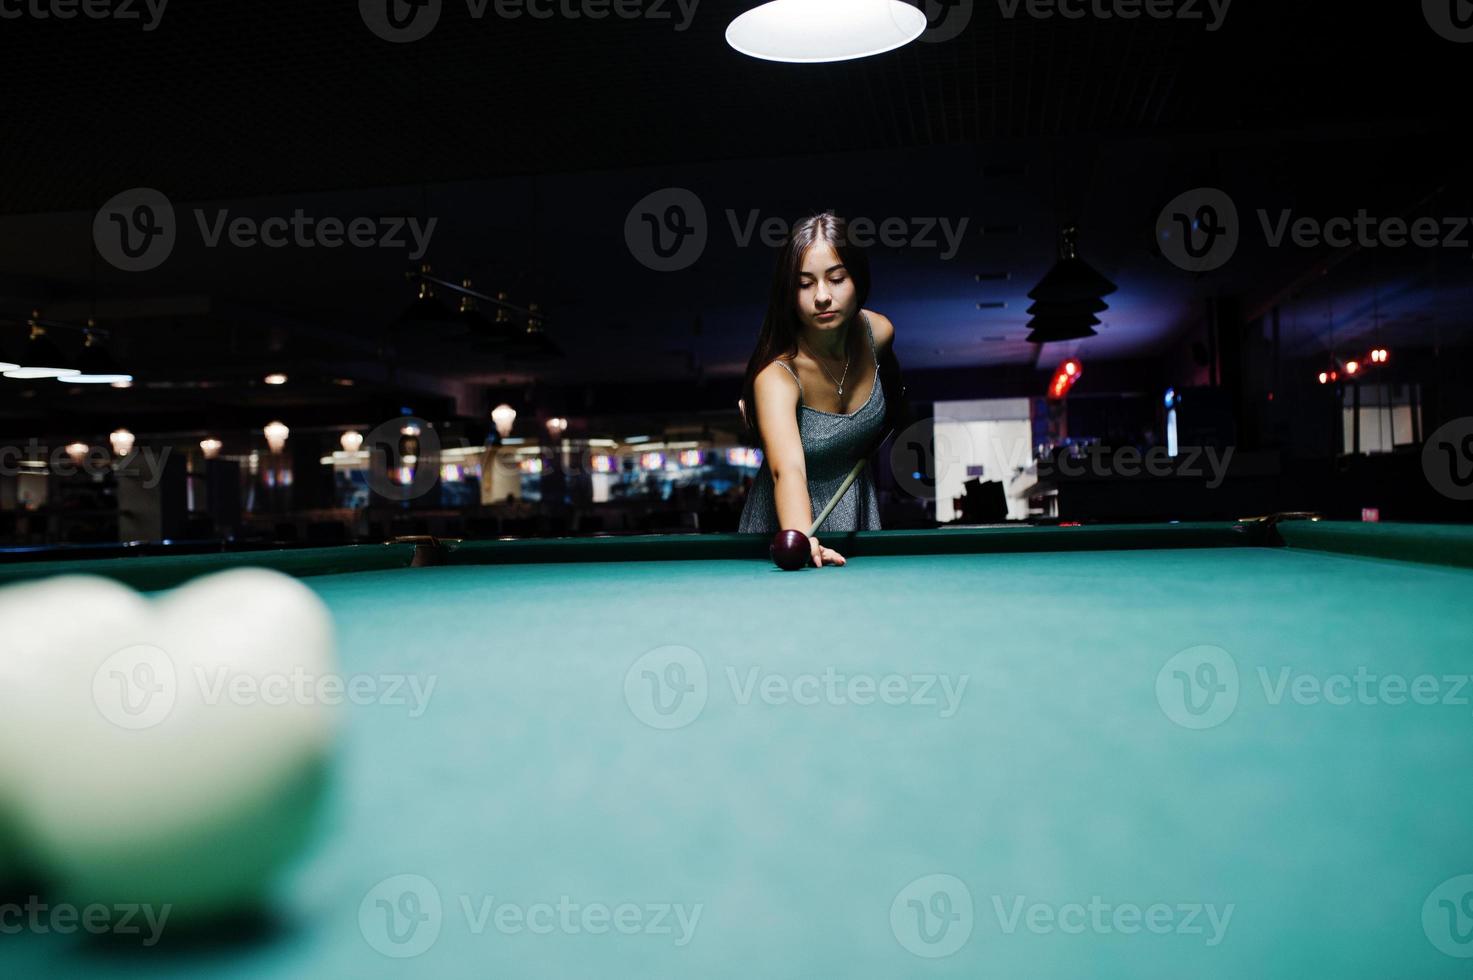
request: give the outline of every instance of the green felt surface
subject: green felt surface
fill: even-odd
[[[761,560],[470,565],[308,578],[338,620],[348,673],[435,686],[428,700],[348,706],[332,827],[281,889],[282,928],[220,944],[138,955],[49,936],[0,936],[0,958],[38,975],[85,969],[90,975],[305,977],[830,976],[1153,977],[1458,976],[1470,967],[1438,947],[1466,953],[1456,877],[1473,872],[1470,653],[1473,571],[1288,547],[871,557],[815,573],[783,574]],[[675,934],[496,928],[496,908],[560,902],[702,907],[688,943]],[[1204,645],[1221,648],[1240,685],[1230,713],[1208,729],[1174,697],[1176,654]],[[953,715],[937,704],[833,703],[798,679],[831,671],[883,685],[894,674],[915,694],[928,674],[966,685]],[[704,665],[704,706],[691,718],[652,714],[642,686],[648,653],[674,644]],[[397,944],[362,902],[383,880],[418,875],[440,896],[442,910]],[[914,880],[947,874],[954,914],[971,895],[970,937],[944,958],[914,932],[912,896],[935,911],[934,886],[896,898]],[[1381,678],[1435,678],[1437,704],[1419,704]],[[1167,934],[1122,931],[1155,904]],[[793,682],[817,704],[772,695]],[[1202,905],[1232,916],[1219,935]],[[1369,698],[1356,695],[1356,672],[1372,676]]]
[[[134,557],[82,560],[29,561],[0,565],[0,586],[60,575],[96,575],[116,580],[140,591],[152,591],[173,588],[195,578],[240,567],[264,567],[301,577],[409,567],[414,553],[413,544],[382,544],[316,548],[282,549],[215,554]]]

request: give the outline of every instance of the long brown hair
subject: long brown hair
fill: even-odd
[[[850,241],[847,222],[831,212],[822,212],[795,223],[778,255],[766,312],[756,346],[750,358],[743,384],[744,420],[751,438],[758,435],[755,377],[771,362],[781,356],[796,355],[800,324],[797,313],[797,295],[804,254],[809,247],[817,243],[826,243],[834,249],[853,281],[858,308],[862,310],[868,299],[871,283],[868,259],[863,249]]]

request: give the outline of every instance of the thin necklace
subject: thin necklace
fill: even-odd
[[[810,350],[810,355],[820,367],[827,376],[836,384],[837,392],[837,396],[842,399],[844,390],[843,385],[852,360],[852,350],[846,357],[846,361],[844,371],[840,379],[836,380],[819,359],[815,353]]]

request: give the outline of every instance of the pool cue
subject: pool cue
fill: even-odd
[[[868,462],[870,455],[880,447],[894,433],[894,429],[890,428],[857,460],[836,492],[813,522],[807,534],[809,538],[814,537],[818,529],[840,500],[852,485],[863,468]]]

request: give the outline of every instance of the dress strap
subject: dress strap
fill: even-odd
[[[867,314],[861,309],[860,314],[865,324],[869,339],[873,361],[877,372],[879,369],[879,365],[876,344],[871,323]],[[878,373],[876,379],[878,380]]]
[[[801,381],[792,366],[783,359],[779,358],[775,361],[786,369],[793,377],[798,386],[801,406],[803,399],[803,391]]]

